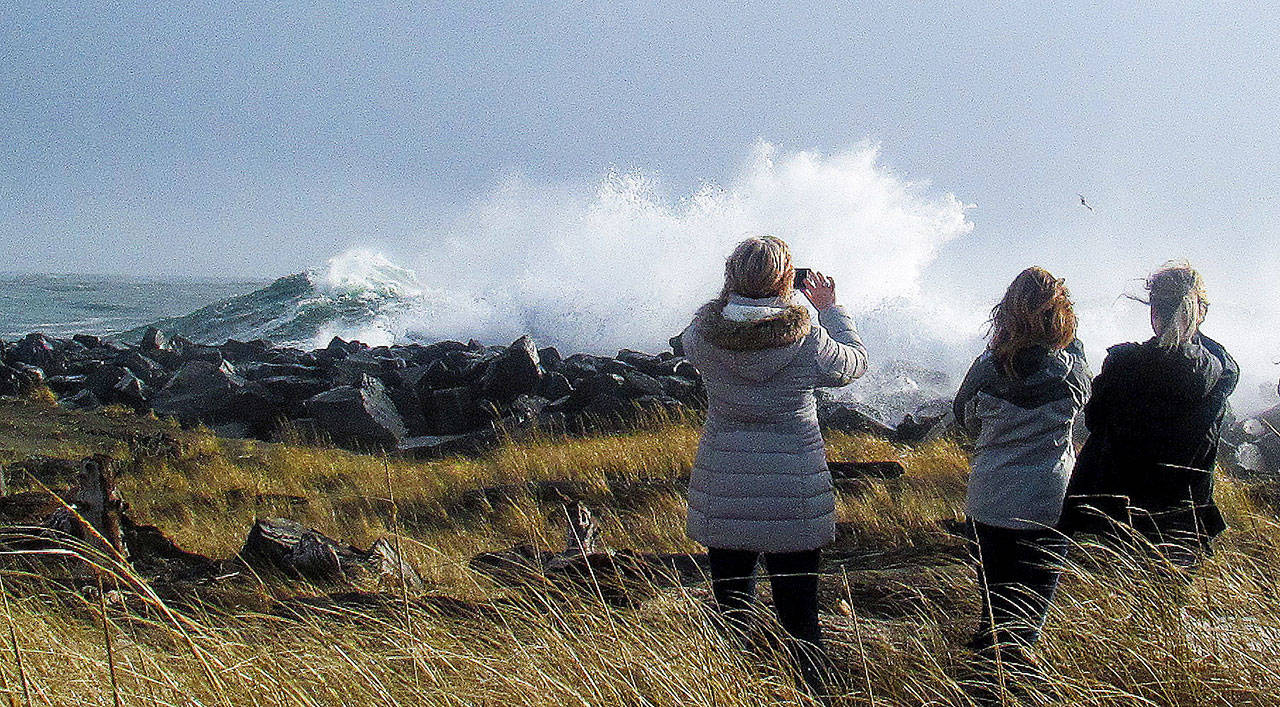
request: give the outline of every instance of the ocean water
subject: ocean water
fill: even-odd
[[[59,337],[81,332],[135,337],[148,323],[205,344],[259,338],[303,348],[323,347],[334,335],[375,345],[452,339],[504,345],[525,334],[562,351],[612,355],[622,348],[656,352],[687,325],[694,310],[719,291],[724,258],[747,233],[781,235],[791,246],[797,266],[814,267],[837,279],[840,302],[853,311],[873,361],[873,373],[841,394],[897,415],[895,406],[952,393],[971,361],[982,350],[985,319],[1000,290],[982,302],[957,296],[963,291],[929,269],[950,248],[963,248],[975,227],[969,218],[973,205],[924,183],[908,179],[881,165],[876,145],[864,144],[838,153],[786,152],[759,142],[724,184],[705,184],[692,193],[673,198],[652,175],[611,173],[594,185],[546,186],[513,178],[461,207],[458,215],[434,232],[416,234],[375,247],[357,247],[341,253],[315,253],[315,267],[264,283],[185,278],[144,279],[71,275],[0,275],[0,339],[39,330]],[[1225,345],[1242,365],[1242,381],[1235,398],[1239,410],[1275,405],[1280,358],[1280,308],[1245,284],[1220,276],[1209,283],[1214,304],[1205,331]],[[1072,285],[1088,357],[1096,372],[1110,344],[1150,337],[1146,307],[1121,295],[1147,271],[1098,262],[1094,280]],[[1010,246],[1009,260],[1032,257]]]
[[[42,332],[51,336],[63,337],[78,333],[105,334],[123,332],[166,318],[183,315],[211,303],[258,289],[266,283],[196,278],[147,279],[107,275],[37,274],[0,274],[0,339],[13,340],[31,332]]]

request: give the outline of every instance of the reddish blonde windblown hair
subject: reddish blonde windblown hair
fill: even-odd
[[[1014,366],[1016,357],[1019,352],[1033,345],[1044,345],[1054,350],[1065,349],[1076,338],[1077,320],[1070,295],[1063,280],[1056,278],[1043,268],[1030,267],[1020,273],[1011,283],[1002,299],[991,311],[989,347],[1001,368],[1008,375],[1017,375]]]

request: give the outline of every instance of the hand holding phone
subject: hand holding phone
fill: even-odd
[[[801,285],[797,287],[818,311],[836,304],[835,289],[835,282],[833,278],[825,277],[820,272],[807,269],[797,269],[797,281]],[[805,274],[804,282],[800,283],[799,275],[802,270]]]

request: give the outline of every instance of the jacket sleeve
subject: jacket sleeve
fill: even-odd
[[[1071,369],[1068,375],[1067,383],[1071,393],[1074,411],[1081,411],[1090,397],[1092,387],[1093,377],[1089,368],[1083,345],[1080,341],[1076,340],[1065,349],[1071,360]]]
[[[984,354],[976,359],[967,373],[958,391],[953,404],[953,413],[957,424],[975,438],[980,431],[980,421],[974,412],[974,404],[978,392],[990,381],[994,371],[988,356]]]
[[[704,362],[704,348],[702,340],[697,329],[699,320],[696,316],[680,335],[680,342],[683,349],[684,357],[696,369],[701,367]]]
[[[866,372],[868,363],[866,350],[859,336],[852,316],[841,305],[832,305],[817,312],[819,321],[817,360],[818,386],[823,387],[838,387],[847,385]]]
[[[1114,346],[1108,353],[1097,376],[1092,379],[1090,396],[1084,407],[1084,419],[1086,427],[1090,433],[1094,433],[1106,426],[1110,414],[1116,403],[1113,379],[1118,375],[1123,375],[1123,371],[1118,373],[1117,368],[1123,368],[1123,364],[1119,363],[1123,355],[1123,349]]]

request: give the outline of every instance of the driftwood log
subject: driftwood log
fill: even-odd
[[[634,606],[639,600],[654,595],[657,589],[693,583],[706,576],[698,557],[682,554],[642,554],[627,550],[612,550],[605,544],[602,533],[589,508],[580,502],[570,501],[561,507],[560,515],[565,521],[565,549],[558,552],[542,551],[527,545],[518,545],[504,550],[482,553],[472,558],[469,567],[501,584],[514,587],[557,587],[581,595],[593,595],[614,606]]]
[[[344,582],[369,578],[394,583],[402,583],[417,590],[423,586],[422,578],[413,566],[403,560],[392,543],[385,538],[379,539],[367,550],[343,544],[291,520],[276,518],[256,520],[238,557],[255,570],[278,571],[290,576],[321,582]]]
[[[0,496],[0,526],[8,529],[2,540],[5,546],[39,556],[42,550],[66,546],[68,536],[101,554],[125,559],[139,572],[164,583],[203,582],[235,576],[246,567],[319,582],[347,582],[359,579],[373,579],[418,589],[424,585],[421,576],[386,537],[377,541],[367,550],[339,543],[317,531],[290,520],[274,518],[256,520],[238,557],[219,561],[182,549],[157,527],[132,521],[117,489],[113,460],[105,455],[95,455],[78,462],[75,483],[63,492],[36,491]]]

